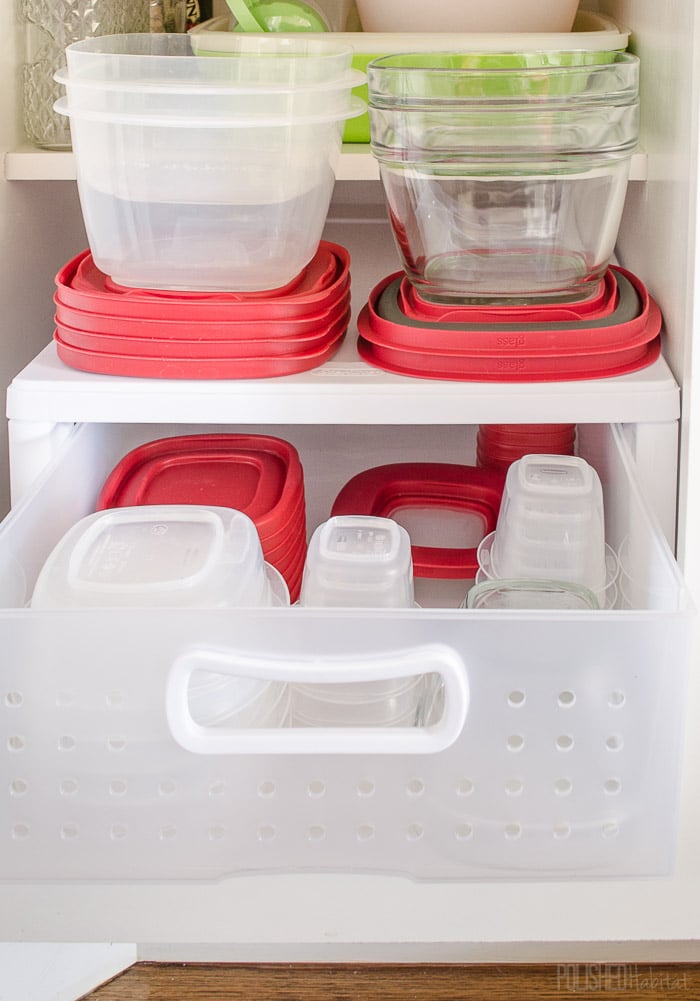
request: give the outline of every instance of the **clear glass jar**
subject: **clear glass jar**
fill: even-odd
[[[71,149],[69,120],[53,112],[53,104],[63,93],[61,86],[53,80],[54,73],[65,63],[65,48],[73,42],[98,35],[148,31],[148,13],[147,0],[20,0],[20,13],[25,29],[25,61],[23,67],[23,95],[24,127],[27,138],[36,145],[50,149]]]

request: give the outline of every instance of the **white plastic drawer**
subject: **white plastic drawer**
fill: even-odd
[[[307,870],[396,873],[424,879],[620,877],[668,873],[672,870],[692,608],[672,555],[641,494],[620,426],[582,425],[577,449],[599,472],[605,493],[607,540],[624,561],[618,608],[603,611],[479,612],[459,609],[459,588],[418,592],[419,609],[394,611],[279,609],[254,611],[178,610],[31,611],[25,606],[38,570],[56,541],[73,521],[93,510],[98,489],[114,464],[134,445],[166,433],[186,433],[184,426],[80,425],[69,435],[52,464],[0,527],[1,658],[0,878],[7,880],[203,880],[244,872]],[[178,685],[190,666],[213,653],[228,670],[291,680],[333,681],[334,672],[360,671],[373,678],[433,670],[446,681],[446,713],[438,725],[404,730],[275,730],[247,733],[244,740],[222,740],[209,733],[196,747],[188,746]],[[295,427],[273,429],[298,447],[306,473],[309,530],[327,517],[336,491],[351,475],[375,463],[425,459],[473,462],[474,428]]]

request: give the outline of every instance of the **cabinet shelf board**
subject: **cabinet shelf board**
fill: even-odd
[[[7,394],[7,417],[14,420],[58,422],[147,422],[317,424],[391,424],[397,425],[499,422],[670,422],[679,419],[679,388],[662,357],[646,369],[618,378],[546,383],[490,383],[441,381],[397,376],[366,364],[356,354],[354,333],[350,332],[339,352],[325,365],[301,374],[261,380],[197,380],[132,378],[84,373],[63,364],[51,343],[12,381]]]

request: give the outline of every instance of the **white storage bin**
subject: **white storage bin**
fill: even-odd
[[[174,430],[161,426],[79,424],[60,448],[58,455],[0,527],[1,612],[0,787],[4,799],[0,879],[33,880],[211,880],[240,872],[323,870],[399,873],[416,879],[533,879],[651,875],[670,872],[675,836],[691,606],[670,551],[641,494],[622,429],[614,424],[580,427],[578,451],[599,473],[606,503],[607,542],[620,553],[632,606],[603,611],[472,611],[456,607],[383,610],[282,608],[245,610],[168,609],[36,611],[23,607],[45,557],[67,527],[91,511],[105,475],[132,446]],[[439,673],[445,681],[444,712],[438,724],[410,728],[228,730],[194,727],[182,694],[195,670],[318,684]],[[331,429],[300,425],[276,430],[298,447],[313,493],[308,498],[309,530],[326,518],[337,488],[367,465],[366,427],[342,429],[342,450]],[[476,428],[403,429],[403,451],[397,445],[396,428],[374,428],[371,463],[406,458],[406,439],[421,460],[430,444],[432,457],[472,462]]]

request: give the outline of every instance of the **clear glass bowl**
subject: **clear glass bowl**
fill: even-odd
[[[378,163],[394,239],[406,274],[422,295],[437,301],[478,302],[584,300],[606,271],[612,257],[623,210],[632,155],[637,145],[639,125],[638,59],[625,53],[603,54],[578,54],[568,53],[573,65],[548,65],[548,61],[565,62],[565,53],[453,54],[416,53],[383,57],[368,64],[371,148]]]

